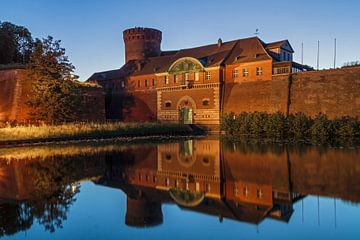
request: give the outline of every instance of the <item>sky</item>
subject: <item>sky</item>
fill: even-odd
[[[76,68],[75,73],[80,76],[80,80],[85,80],[95,72],[120,68],[124,63],[125,54],[122,31],[132,27],[150,27],[159,29],[163,32],[162,50],[170,50],[193,47],[215,43],[219,37],[224,41],[254,36],[255,30],[259,29],[259,37],[266,42],[288,39],[295,51],[294,60],[301,63],[301,43],[304,47],[304,64],[316,67],[317,44],[320,40],[320,69],[333,67],[334,61],[334,39],[337,38],[337,50],[336,67],[342,66],[346,62],[360,60],[360,33],[358,29],[360,25],[360,1],[354,0],[326,0],[277,1],[249,0],[185,0],[179,1],[159,0],[40,0],[0,0],[0,21],[7,21],[27,27],[34,37],[43,38],[50,35],[57,39],[62,40],[62,46],[66,48],[66,53]]]

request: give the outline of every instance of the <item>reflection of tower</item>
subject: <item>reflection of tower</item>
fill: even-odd
[[[161,203],[157,202],[152,202],[147,200],[143,198],[136,199],[128,196],[127,199],[127,210],[125,220],[126,225],[130,226],[139,227],[144,227],[155,226],[163,223],[163,219],[162,211],[161,207]]]

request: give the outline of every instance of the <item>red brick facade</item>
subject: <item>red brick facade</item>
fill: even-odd
[[[331,117],[342,116],[346,115],[359,117],[359,73],[357,69],[345,69],[317,72],[306,66],[293,62],[293,49],[287,40],[270,43],[265,43],[257,37],[242,39],[226,42],[219,40],[216,44],[172,51],[161,51],[160,47],[162,35],[159,30],[144,28],[135,28],[124,31],[124,35],[126,58],[126,64],[119,69],[93,74],[88,81],[94,81],[102,85],[107,93],[106,110],[107,118],[129,121],[152,121],[156,120],[211,125],[218,125],[222,114],[232,112],[252,112],[256,111],[292,113],[300,111],[312,116],[320,112],[326,113]],[[341,94],[335,95],[339,90]],[[346,102],[348,107],[344,108]]]

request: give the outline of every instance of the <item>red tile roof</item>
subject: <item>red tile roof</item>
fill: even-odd
[[[267,60],[269,60],[275,57],[270,55],[266,49],[270,47],[277,46],[287,42],[287,40],[267,44],[263,42],[257,37],[251,37],[222,43],[219,47],[218,43],[192,48],[169,51],[163,51],[160,56],[148,58],[143,61],[132,61],[124,65],[122,68],[114,70],[96,73],[91,76],[87,81],[94,81],[94,80],[123,78],[130,75],[142,75],[167,72],[172,63],[176,61],[177,59],[185,57],[192,57],[201,61],[205,67],[212,67],[231,64]],[[140,71],[137,66],[140,64]]]

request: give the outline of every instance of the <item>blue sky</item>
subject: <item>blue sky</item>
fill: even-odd
[[[31,31],[34,37],[45,37],[49,34],[62,41],[62,45],[66,48],[68,57],[76,67],[76,73],[80,75],[80,79],[85,80],[94,72],[118,68],[124,64],[124,46],[122,38],[122,31],[127,28],[137,26],[159,28],[163,33],[162,49],[167,50],[185,48],[214,43],[221,37],[223,41],[252,36],[258,27],[260,33],[259,37],[266,42],[288,39],[296,52],[294,60],[300,62],[301,58],[301,43],[304,43],[304,63],[312,66],[316,66],[317,41],[320,40],[320,68],[329,68],[333,66],[333,41],[337,37],[337,66],[341,66],[345,62],[349,61],[360,60],[360,32],[357,28],[360,24],[360,1],[327,1],[323,0],[315,1],[264,1],[260,0],[254,1],[228,0],[224,1],[201,0],[183,1],[147,0],[76,0],[0,0],[0,21],[8,21],[25,26]]]

